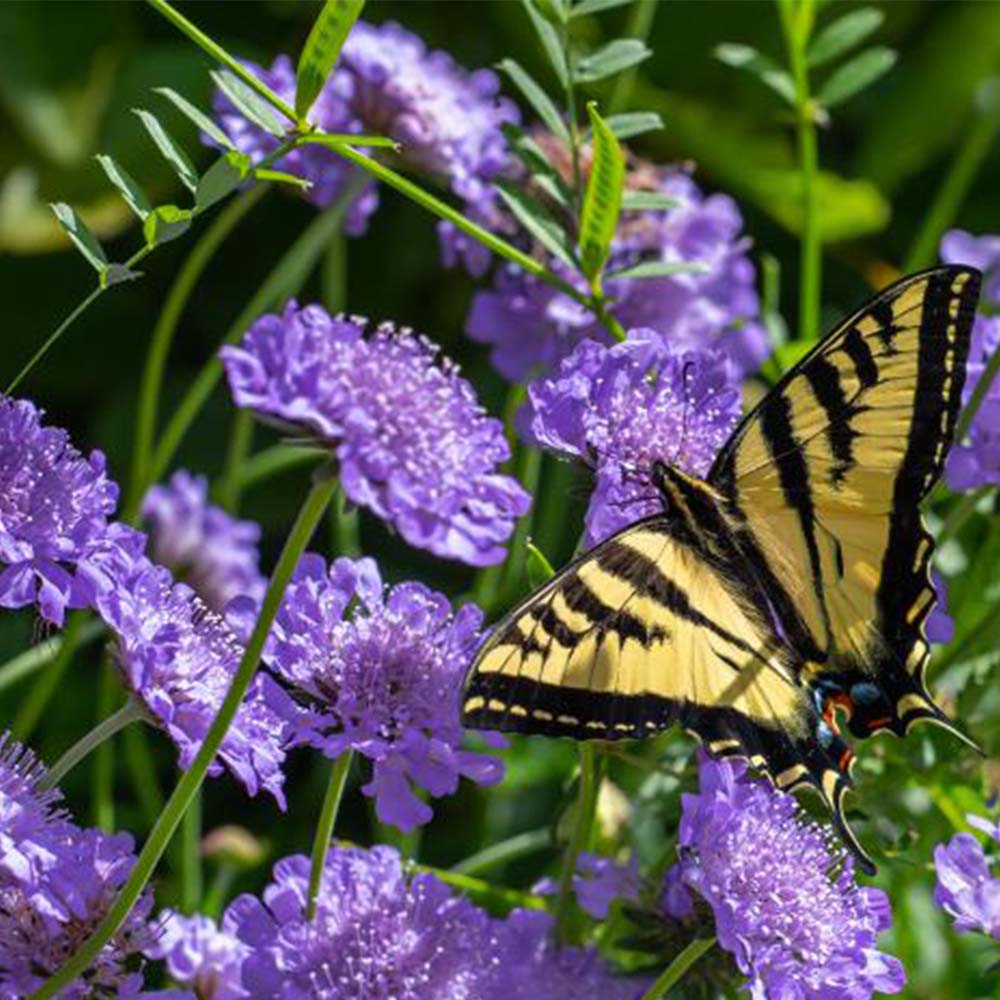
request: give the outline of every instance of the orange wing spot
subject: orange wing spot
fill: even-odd
[[[829,696],[825,699],[822,717],[833,732],[839,735],[840,732],[835,713],[837,708],[842,708],[849,719],[852,715],[855,707],[852,699],[848,694],[840,692]]]
[[[837,766],[842,773],[846,774],[854,758],[854,754],[850,749],[846,749],[841,756]]]
[[[869,731],[874,731],[878,729],[888,727],[892,725],[893,721],[892,717],[881,717],[870,721],[869,720],[868,727]]]

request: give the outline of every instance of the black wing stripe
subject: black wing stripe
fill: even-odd
[[[839,370],[835,364],[823,358],[818,358],[805,372],[806,378],[827,417],[826,434],[835,463],[828,476],[833,484],[840,483],[854,464],[853,444],[856,433],[851,426],[851,420],[857,412],[851,405],[841,384]]]

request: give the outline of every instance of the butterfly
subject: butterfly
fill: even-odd
[[[935,722],[964,738],[931,698],[923,677],[930,650],[922,627],[936,600],[929,574],[933,543],[918,509],[941,475],[958,417],[981,275],[972,268],[949,266],[910,276],[886,289],[816,345],[739,424],[702,481],[666,463],[655,463],[651,471],[663,511],[636,522],[584,553],[506,615],[492,631],[469,671],[463,696],[463,722],[475,728],[603,740],[642,738],[677,723],[697,736],[715,758],[742,757],[784,791],[808,785],[824,800],[842,837],[867,871],[875,870],[844,817],[843,798],[852,785],[854,754],[839,726],[860,739],[885,730],[902,737],[917,721]]]

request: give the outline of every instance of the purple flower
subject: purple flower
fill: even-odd
[[[713,911],[719,944],[733,955],[755,1000],[780,997],[784,1000],[866,1000],[875,992],[894,993],[902,989],[905,977],[900,961],[878,950],[877,934],[892,923],[888,899],[882,891],[855,884],[851,859],[832,847],[821,828],[803,818],[794,798],[764,782],[747,778],[745,765],[713,761],[703,754],[700,763],[700,793],[683,797],[678,846],[681,859],[669,883],[669,913],[680,915],[684,889],[703,898]]]
[[[989,305],[1000,305],[1000,236],[986,235],[977,237],[965,231],[956,229],[945,233],[941,241],[940,254],[942,261],[947,264],[964,264],[974,267],[982,272],[984,278],[981,296],[982,302]]]
[[[933,852],[937,879],[933,899],[953,920],[956,929],[961,932],[978,930],[1000,940],[1000,880],[992,874],[982,847],[973,835],[963,832],[954,835],[948,843],[938,845]],[[968,816],[969,823],[988,833],[994,841],[1000,842],[997,824],[976,816]]]
[[[641,886],[638,868],[638,859],[634,854],[627,864],[619,864],[611,858],[583,851],[578,858],[573,884],[579,905],[587,913],[597,919],[605,919],[613,902],[617,899],[637,901]]]
[[[414,794],[414,784],[439,797],[455,792],[461,775],[486,785],[500,780],[503,766],[494,758],[463,750],[458,701],[462,682],[480,638],[482,612],[470,603],[453,613],[447,598],[418,583],[401,583],[386,591],[373,560],[336,559],[328,569],[320,556],[304,556],[286,593],[264,655],[272,671],[308,700],[310,709],[300,725],[300,741],[315,746],[332,759],[353,748],[374,762],[373,780],[362,789],[375,798],[379,818],[404,830],[431,819],[432,809]],[[236,601],[233,611],[250,606]]]
[[[605,283],[613,314],[625,329],[647,327],[676,349],[715,347],[725,352],[741,375],[755,371],[771,349],[759,320],[754,268],[747,254],[748,241],[739,235],[743,225],[736,205],[727,195],[704,196],[687,174],[673,169],[657,177],[657,189],[678,201],[670,210],[623,213],[607,266],[608,273],[648,261],[678,265],[678,273],[657,278],[607,279]],[[510,264],[497,270],[493,288],[476,293],[465,327],[471,339],[491,345],[493,363],[499,373],[511,381],[522,381],[533,371],[549,372],[585,338],[609,343],[609,334],[590,311],[565,295]],[[556,271],[565,272],[560,264],[549,262]]]
[[[120,585],[100,602],[100,613],[116,638],[115,652],[126,685],[151,718],[177,745],[181,769],[190,766],[224,698],[244,650],[230,627],[185,584],[175,583],[168,570],[141,559]],[[283,783],[285,748],[297,710],[288,695],[269,676],[257,675],[222,744],[218,757],[254,796],[262,788],[284,808]],[[221,764],[214,763],[210,773],[221,773]]]
[[[692,475],[704,476],[740,417],[740,391],[731,365],[719,351],[673,351],[651,330],[632,330],[625,342],[609,347],[590,340],[584,341],[562,362],[554,376],[530,384],[527,416],[533,440],[545,446],[580,457],[593,466],[597,479],[586,517],[586,545],[591,545],[637,519],[662,511],[662,502],[649,475],[654,459],[677,466]]]
[[[189,584],[211,609],[222,612],[229,601],[238,596],[247,596],[261,601],[267,584],[259,569],[259,555],[257,547],[260,531],[256,523],[234,519],[221,508],[208,504],[207,480],[181,470],[175,473],[167,485],[156,485],[150,489],[143,503],[142,514],[150,526],[149,548],[152,560],[169,568],[177,578]]]
[[[948,613],[947,600],[948,596],[947,585],[944,578],[937,570],[932,570],[932,580],[937,599],[935,606],[926,620],[924,628],[926,636],[929,642],[937,644],[946,644],[954,638],[955,624],[953,619]]]
[[[110,585],[109,574],[141,550],[141,537],[123,526],[109,526],[108,519],[114,511],[119,493],[116,484],[106,477],[104,455],[96,450],[86,458],[73,447],[65,430],[42,425],[42,413],[30,402],[0,396],[0,607],[15,608],[37,605],[40,614],[55,625],[62,625],[66,609],[90,606],[98,592]]]
[[[198,914],[188,916],[169,910],[160,915],[157,941],[146,953],[149,958],[165,960],[167,970],[172,980],[192,989],[199,1000],[244,1000],[248,995],[241,982],[241,965],[251,950],[229,930],[226,922],[221,929],[211,918]]]
[[[264,315],[251,328],[240,345],[223,347],[222,356],[236,403],[325,441],[337,457],[341,485],[347,497],[392,524],[409,544],[477,567],[502,561],[515,519],[526,511],[531,499],[514,479],[496,470],[510,455],[501,422],[487,416],[470,385],[449,361],[439,361],[433,344],[409,331],[383,326],[368,334],[363,320],[332,318],[319,306],[299,307],[291,301],[282,315]]]

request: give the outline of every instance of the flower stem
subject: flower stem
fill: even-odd
[[[953,506],[937,533],[935,539],[936,544],[939,549],[948,541],[955,537],[968,520],[974,514],[979,501],[993,488],[989,486],[984,486],[966,492]]]
[[[266,592],[260,613],[228,691],[195,758],[179,780],[144,845],[127,880],[101,922],[84,944],[59,970],[31,995],[30,1000],[49,1000],[85,971],[118,929],[145,888],[193,797],[200,787],[216,755],[253,679],[268,634],[291,576],[336,489],[336,481],[332,476],[317,477],[289,534]]]
[[[713,937],[704,939],[697,938],[692,941],[681,951],[647,991],[643,995],[642,1000],[661,1000],[681,979],[698,959],[702,957],[717,941]]]
[[[339,491],[331,506],[330,515],[331,541],[334,555],[358,559],[362,553],[360,538],[358,509],[350,504],[343,491]]]
[[[551,848],[553,843],[550,830],[545,828],[524,832],[492,845],[469,856],[451,867],[451,871],[457,874],[478,875],[483,871],[522,857]]]
[[[584,742],[579,749],[580,778],[570,838],[564,855],[555,908],[557,934],[562,941],[568,941],[572,938],[571,923],[575,910],[573,895],[573,880],[579,855],[590,843],[597,798],[597,752],[594,745]]]
[[[241,471],[246,462],[252,447],[255,426],[253,412],[248,409],[237,409],[232,417],[229,440],[223,472],[216,491],[216,495],[220,505],[233,514],[238,513],[242,490]]]
[[[328,456],[328,450],[286,445],[275,445],[269,448],[259,451],[247,459],[240,468],[238,480],[240,492],[248,490],[274,477],[301,467],[317,463]]]
[[[342,753],[332,764],[328,786],[317,825],[312,850],[306,914],[307,920],[312,920],[316,915],[317,898],[321,885],[323,872],[339,809],[353,757],[353,751],[348,750]]]
[[[196,912],[201,901],[203,892],[203,878],[201,862],[202,802],[201,789],[193,797],[189,807],[183,816],[181,830],[181,908],[184,913],[190,914]]]
[[[108,833],[113,832],[115,819],[114,774],[113,733],[109,733],[94,749],[91,783],[91,802],[94,825]],[[100,669],[97,715],[98,719],[106,719],[118,713],[112,710],[121,700],[121,689],[112,664],[106,655]],[[129,703],[130,699],[125,702],[125,708]]]
[[[93,728],[64,753],[48,771],[40,783],[41,787],[47,789],[56,787],[67,773],[93,750],[122,729],[134,722],[145,718],[145,713],[136,701],[129,699],[126,704]]]

